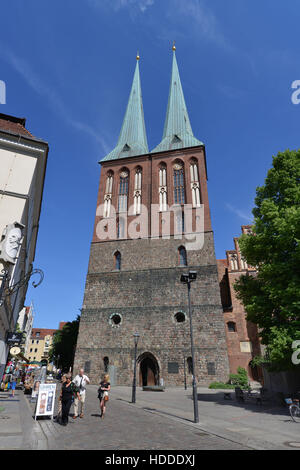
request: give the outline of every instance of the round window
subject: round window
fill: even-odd
[[[114,326],[119,326],[121,324],[122,320],[122,316],[120,314],[116,313],[115,313],[110,316],[110,320],[109,320],[111,325]]]
[[[175,319],[176,322],[179,323],[185,322],[186,318],[184,313],[180,312],[179,312],[174,315]]]

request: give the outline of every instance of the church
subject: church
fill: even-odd
[[[207,189],[207,171],[205,145],[194,136],[185,101],[176,56],[176,49],[173,45],[171,80],[164,128],[161,142],[151,151],[148,147],[144,117],[138,55],[127,107],[116,147],[101,160],[101,172],[94,228],[74,365],[74,372],[83,366],[92,383],[97,383],[104,372],[109,372],[112,385],[131,385],[133,380],[135,349],[134,335],[138,332],[137,357],[137,386],[158,385],[163,382],[166,386],[182,386],[185,378],[190,385],[192,381],[192,364],[187,287],[181,281],[181,275],[193,270],[198,274],[191,286],[191,298],[195,360],[195,376],[198,384],[206,386],[215,381],[228,381],[229,367],[225,328]]]

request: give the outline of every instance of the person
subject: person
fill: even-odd
[[[84,410],[86,395],[86,385],[90,383],[88,376],[84,374],[84,369],[81,368],[78,375],[74,378],[73,383],[74,383],[77,388],[78,386],[80,397],[80,418],[83,418],[84,414]],[[76,419],[78,416],[79,401],[77,397],[75,397],[74,404],[74,412],[73,419]]]
[[[58,410],[56,418],[55,417],[56,422],[61,423],[62,415],[62,403],[60,399],[58,401]],[[63,374],[61,378],[61,383],[63,384],[66,380],[66,374]]]
[[[70,408],[73,400],[73,396],[75,393],[80,401],[80,395],[78,389],[77,390],[75,386],[71,381],[71,374],[67,372],[65,381],[62,385],[60,396],[60,399],[62,407],[62,425],[66,426],[68,423],[68,419]]]
[[[108,374],[104,374],[101,383],[100,381],[100,386],[98,390],[98,397],[100,401],[100,416],[103,420],[105,413],[106,409],[106,405],[109,398],[108,393],[109,392],[111,388],[109,380],[109,376]]]
[[[16,386],[17,380],[17,375],[15,370],[11,375],[10,384],[10,388],[12,392],[12,395],[10,395],[14,398]]]

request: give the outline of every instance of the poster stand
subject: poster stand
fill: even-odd
[[[53,421],[54,408],[55,400],[56,384],[50,383],[42,383],[39,387],[38,396],[36,404],[35,413],[35,421],[38,416],[50,416]]]

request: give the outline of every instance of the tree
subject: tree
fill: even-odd
[[[241,252],[248,264],[257,268],[257,273],[253,275],[243,275],[235,284],[235,289],[238,297],[244,304],[248,320],[259,326],[262,344],[266,345],[266,359],[269,364],[269,370],[277,371],[291,369],[295,367],[291,360],[292,352],[292,341],[300,339],[300,187],[300,150],[292,152],[288,150],[273,157],[273,166],[269,171],[264,185],[257,188],[255,202],[256,206],[253,210],[254,219],[253,234],[242,235],[239,240]]]
[[[66,323],[62,329],[55,332],[53,339],[52,347],[49,353],[49,360],[54,362],[57,367],[62,368],[63,371],[68,371],[73,364],[75,351],[77,340],[78,333],[80,320],[80,314],[74,321]]]

